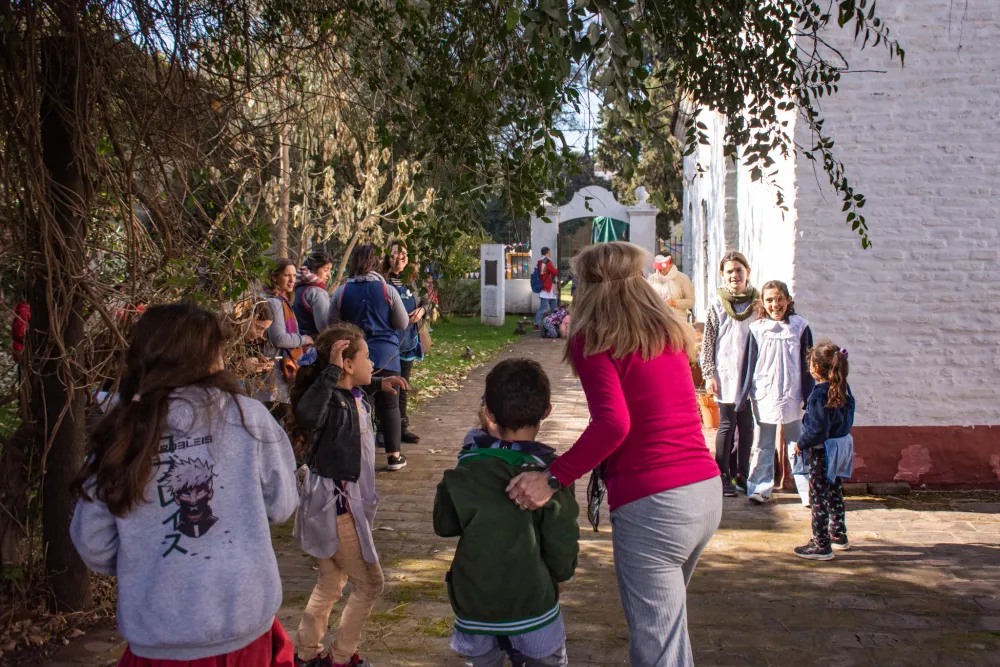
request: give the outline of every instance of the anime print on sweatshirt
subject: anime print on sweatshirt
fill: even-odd
[[[123,517],[115,517],[104,503],[94,497],[94,480],[84,485],[93,500],[79,499],[71,526],[71,537],[81,557],[93,571],[118,577],[118,626],[134,654],[149,659],[194,660],[239,650],[268,630],[281,603],[282,589],[268,523],[283,523],[293,514],[298,502],[294,455],[285,433],[262,404],[242,396],[235,399],[216,390],[185,388],[173,393],[166,426],[142,503]]]

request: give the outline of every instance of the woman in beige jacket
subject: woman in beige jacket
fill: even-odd
[[[680,272],[673,264],[672,257],[668,256],[658,255],[654,258],[653,266],[654,272],[649,275],[647,280],[657,293],[675,312],[684,321],[688,321],[688,311],[693,308],[695,304],[693,285],[689,277]]]

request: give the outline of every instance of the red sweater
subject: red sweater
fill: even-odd
[[[542,281],[543,291],[551,292],[553,287],[553,278],[558,275],[558,270],[551,260],[540,259],[537,264],[539,275]]]
[[[637,352],[615,360],[610,352],[584,357],[579,339],[571,343],[572,359],[586,396],[592,421],[571,449],[560,456],[549,469],[565,486],[579,479],[606,460],[605,479],[611,509],[660,492],[717,477],[720,471],[708,449],[702,430],[690,366],[686,355],[682,352],[667,351],[647,362]]]

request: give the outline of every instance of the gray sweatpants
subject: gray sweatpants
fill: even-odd
[[[611,514],[615,566],[619,589],[630,634],[630,657],[632,667],[690,667],[693,663],[686,616],[686,589],[701,553],[719,526],[722,510],[721,478],[714,477],[708,480],[663,492],[629,503],[614,510]]]

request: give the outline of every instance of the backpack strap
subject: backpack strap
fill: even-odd
[[[340,291],[339,298],[337,304],[337,309],[339,313],[341,310],[344,297],[347,287],[350,283],[346,281]],[[383,282],[383,293],[387,304],[391,307],[392,303],[388,290],[387,283]]]
[[[305,297],[308,292],[314,286],[306,286],[306,288],[302,290],[298,298],[302,305],[302,306],[307,312],[312,313],[312,309]]]

